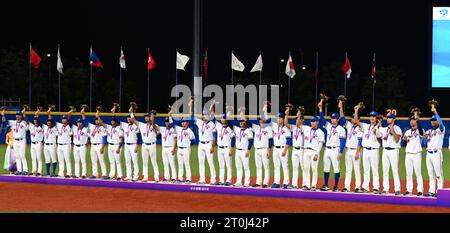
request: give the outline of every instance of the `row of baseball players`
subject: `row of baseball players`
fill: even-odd
[[[224,115],[219,121],[214,118],[214,111],[203,115],[201,119],[183,118],[181,123],[174,120],[171,114],[165,121],[165,127],[160,127],[154,123],[154,114],[150,113],[145,114],[145,123],[136,121],[132,112],[128,115],[127,122],[119,122],[117,118],[113,117],[110,125],[104,123],[97,112],[94,124],[88,123],[83,111],[75,126],[70,124],[70,113],[55,125],[50,110],[46,126],[39,123],[38,111],[32,124],[28,123],[23,111],[16,114],[16,120],[8,122],[13,132],[14,141],[13,145],[18,156],[17,163],[18,174],[27,175],[28,171],[25,155],[26,142],[25,138],[26,130],[30,130],[31,142],[32,174],[40,175],[42,170],[41,153],[43,148],[46,167],[46,175],[54,176],[59,161],[59,171],[58,176],[86,178],[86,146],[89,140],[91,144],[92,178],[98,178],[98,162],[100,165],[103,179],[122,179],[121,152],[125,150],[126,172],[126,180],[138,180],[139,176],[137,135],[141,134],[142,139],[143,181],[148,181],[148,159],[152,163],[155,181],[159,181],[159,172],[156,153],[156,139],[159,134],[162,140],[162,155],[164,167],[164,181],[181,182],[186,168],[185,183],[191,183],[190,154],[191,141],[195,139],[195,135],[189,125],[190,121],[197,125],[199,138],[198,155],[200,179],[197,184],[206,184],[205,171],[205,157],[208,162],[211,176],[210,183],[220,185],[231,185],[231,156],[235,153],[235,158],[237,178],[235,186],[250,186],[250,167],[249,163],[250,147],[254,147],[257,178],[254,187],[268,187],[270,174],[269,159],[273,155],[274,173],[274,182],[271,188],[280,188],[281,170],[283,170],[283,188],[297,188],[299,167],[303,174],[302,184],[304,190],[315,190],[317,186],[318,172],[318,163],[322,146],[325,142],[324,165],[324,183],[321,191],[329,191],[328,184],[331,166],[333,168],[335,181],[333,191],[337,191],[340,176],[339,161],[345,148],[347,148],[345,157],[346,173],[343,192],[350,190],[353,169],[355,173],[355,192],[369,192],[370,170],[373,176],[372,185],[374,193],[379,193],[378,163],[380,143],[383,148],[382,161],[383,169],[383,193],[389,192],[389,168],[394,175],[394,193],[400,195],[400,183],[398,173],[398,158],[402,133],[400,128],[394,124],[396,115],[387,115],[388,127],[382,127],[377,112],[370,112],[370,124],[359,122],[358,106],[354,106],[355,111],[350,122],[345,119],[341,101],[339,104],[340,114],[334,113],[331,117],[331,123],[324,120],[321,101],[319,105],[320,119],[314,116],[311,120],[311,126],[304,125],[304,117],[297,113],[295,126],[288,123],[289,109],[278,115],[277,121],[270,123],[266,116],[259,118],[259,124],[250,123],[241,115],[239,126],[233,127]],[[411,128],[403,134],[403,139],[407,143],[405,164],[407,173],[407,185],[405,195],[411,195],[413,186],[412,177],[414,170],[417,178],[417,195],[423,195],[423,183],[421,175],[421,141],[422,137],[428,141],[427,150],[427,167],[430,178],[429,195],[436,196],[436,180],[438,189],[443,187],[442,162],[442,143],[445,129],[434,106],[432,106],[431,128],[426,132],[419,126],[417,115],[410,118]],[[218,149],[219,173],[219,182],[216,182],[216,172],[213,161],[214,149],[217,144]],[[292,145],[293,176],[289,183],[288,149]],[[107,144],[110,166],[109,176],[106,170],[104,153]],[[72,143],[75,163],[75,172],[72,176],[70,153]],[[360,163],[363,159],[364,179],[361,187]],[[175,164],[175,156],[178,161],[178,173]],[[6,121],[3,111],[2,122]],[[192,112],[192,100],[189,104]],[[309,178],[312,169],[312,180]]]

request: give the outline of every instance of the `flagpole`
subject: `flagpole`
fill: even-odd
[[[347,82],[347,78],[348,78],[346,73],[344,73],[344,96],[346,96],[346,90]],[[347,52],[345,52],[345,62],[347,58]]]
[[[31,106],[31,47],[32,49],[31,45],[31,41],[29,44],[29,94],[28,92],[29,96],[29,104],[27,105]]]
[[[121,104],[122,92],[122,68],[120,63],[119,65],[119,106],[121,106],[122,102]],[[120,56],[122,56],[122,45],[120,48],[121,52]],[[121,62],[120,60],[119,63]]]
[[[90,101],[89,106],[89,110],[91,113],[92,109],[92,65],[93,64],[89,63],[90,67],[90,86],[89,103]],[[90,51],[91,56],[92,54],[92,46],[91,44]]]
[[[148,113],[149,109],[150,104],[149,106],[150,101],[149,94],[150,96],[149,78],[149,74],[148,63],[147,65],[147,111]],[[149,47],[148,49],[148,55],[149,53]]]
[[[259,76],[259,84],[261,87],[262,83],[262,69],[260,69]],[[260,49],[260,56],[262,56],[262,53]]]
[[[372,88],[372,110],[375,110],[375,86],[376,82],[375,75],[376,77],[376,72],[373,72],[373,67],[372,69],[373,75],[372,79],[373,83]],[[375,61],[376,55],[374,52],[373,57],[373,66],[375,66]]]
[[[234,85],[233,68],[233,64],[231,64],[231,85]],[[232,51],[232,57],[233,55],[233,49]]]
[[[317,115],[317,107],[316,107],[318,104],[318,68],[319,54],[316,50],[316,59],[315,76],[315,115]]]
[[[61,91],[60,87],[61,82],[60,77],[60,73],[58,70],[57,74],[58,72],[58,110],[61,111]],[[58,44],[58,56],[60,56],[60,44]],[[61,58],[57,57],[57,70],[58,68],[58,59],[59,59]]]
[[[175,79],[176,95],[176,100],[178,100],[178,79],[177,72],[178,74],[177,69],[177,64],[175,67]],[[176,49],[176,65],[177,63],[178,49]],[[178,108],[178,106],[174,106],[177,108]]]
[[[290,93],[291,89],[290,86],[291,78],[292,77],[288,76],[288,103],[290,103]],[[291,58],[291,53],[289,50],[289,58]],[[287,65],[291,65],[289,63],[289,59],[288,58]]]

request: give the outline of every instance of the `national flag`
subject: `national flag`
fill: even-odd
[[[153,58],[148,48],[148,62],[147,69],[150,70],[154,69],[156,66],[155,60]]]
[[[182,70],[184,70],[185,65],[186,65],[190,58],[188,56],[180,54],[177,50],[176,68]]]
[[[125,57],[123,51],[121,47],[121,54],[119,59],[119,63],[120,67],[121,68],[125,69],[126,67]]]
[[[207,80],[208,68],[208,61],[207,52],[205,49],[204,64],[204,78],[205,82]]]
[[[31,46],[30,44],[30,64],[34,67],[32,68],[38,69],[41,61],[42,61],[41,57],[35,52]]]
[[[60,74],[64,75],[63,70],[63,65],[60,54],[60,48],[58,44],[57,59],[57,70]]]
[[[375,57],[375,52],[373,55],[373,61],[371,75],[372,79],[375,80],[376,72]]]
[[[263,64],[262,55],[260,54],[255,64],[251,70],[250,72],[262,71],[263,67]]]
[[[345,73],[347,77],[347,78],[351,78],[350,77],[352,71],[350,62],[348,57],[346,53],[345,62],[345,64],[343,65],[341,69],[343,73]]]
[[[293,78],[296,74],[294,67],[294,63],[293,62],[290,53],[289,56],[287,63],[286,62],[285,74],[291,78]]]
[[[241,72],[243,71],[245,67],[242,62],[240,62],[234,54],[232,51],[232,53],[231,66],[232,70],[241,71]]]
[[[103,68],[103,66],[101,62],[94,51],[93,51],[91,47],[90,52],[90,65],[93,67],[99,68]]]

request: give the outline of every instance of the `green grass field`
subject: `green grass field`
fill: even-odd
[[[193,146],[191,150],[191,168],[193,176],[197,176],[199,172],[198,168],[197,147]],[[444,163],[443,161],[444,176],[445,180],[450,181],[450,175],[446,175],[446,172],[450,170],[450,159],[446,159],[450,153],[446,148],[443,151]],[[400,152],[399,170],[400,178],[402,179],[406,179],[406,173],[404,159],[405,156],[403,147]],[[3,169],[3,162],[4,162],[6,146],[2,145],[0,148],[0,154],[1,174],[8,174],[8,171]],[[425,159],[426,154],[424,149],[422,163],[422,175],[424,180],[428,180],[428,176]],[[161,147],[158,145],[157,150],[159,169],[160,175],[163,175],[163,167],[161,153]],[[252,148],[250,159],[251,176],[256,176],[255,164],[253,150]],[[319,177],[323,177],[323,153],[321,154],[319,164]],[[91,175],[91,162],[89,152],[89,148],[87,151],[87,165],[88,175]],[[345,171],[344,159],[341,159],[340,165],[341,177]],[[31,171],[31,157],[28,148],[27,152],[28,166],[29,171]],[[381,179],[382,177],[381,154],[380,152],[379,174]],[[105,159],[107,168],[109,172],[109,160],[105,151]],[[122,162],[123,172],[125,175],[125,160],[122,154]],[[153,177],[153,170],[151,165],[149,165],[149,177]],[[218,164],[217,155],[215,158],[216,173],[218,176]],[[271,174],[273,177],[273,163],[272,158],[270,160]],[[142,169],[142,161],[140,151],[139,153],[139,159],[140,169]],[[234,161],[234,155],[233,157],[233,175],[237,174],[236,173]],[[291,161],[289,158],[290,174],[292,177],[292,168]],[[206,175],[209,176],[209,167],[206,162]],[[45,163],[43,167],[45,173]],[[141,170],[139,174],[143,174]],[[392,179],[392,172],[390,176]],[[72,167],[74,166],[72,161]],[[362,169],[362,163],[361,165],[361,171]],[[299,175],[301,178],[301,173]],[[73,155],[72,160],[73,162]]]

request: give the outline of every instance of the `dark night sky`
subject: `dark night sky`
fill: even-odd
[[[204,31],[203,44],[208,51],[209,63],[209,83],[223,84],[229,80],[230,72],[230,51],[233,49],[240,60],[246,65],[246,69],[251,70],[260,50],[263,50],[265,79],[277,77],[278,61],[281,57],[286,58],[289,50],[293,51],[294,60],[298,58],[300,49],[305,52],[304,61],[306,66],[311,67],[314,63],[314,51],[320,51],[320,64],[342,59],[346,50],[351,54],[352,68],[354,72],[370,74],[371,58],[373,51],[377,52],[377,66],[397,65],[407,72],[408,94],[424,96],[418,101],[425,103],[431,97],[437,97],[441,100],[450,98],[449,91],[428,91],[428,59],[429,1],[391,1],[384,0],[365,1],[204,1],[203,8]],[[96,52],[105,66],[104,75],[111,76],[112,81],[118,79],[118,66],[119,46],[124,45],[127,62],[125,77],[142,83],[142,88],[137,89],[139,101],[145,101],[146,48],[149,47],[157,63],[157,69],[151,72],[152,84],[152,102],[165,103],[168,99],[169,88],[174,82],[175,48],[192,58],[192,1],[185,1],[128,1],[123,3],[107,1],[62,1],[28,2],[18,1],[2,6],[0,17],[2,29],[0,46],[26,46],[31,41],[38,52],[42,54],[49,52],[55,53],[57,43],[61,43],[63,60],[69,60],[74,57],[86,58],[86,67],[88,63],[89,44],[93,44]],[[180,83],[191,84],[192,68],[188,67],[185,72],[179,72]],[[251,76],[248,71],[242,76]]]

